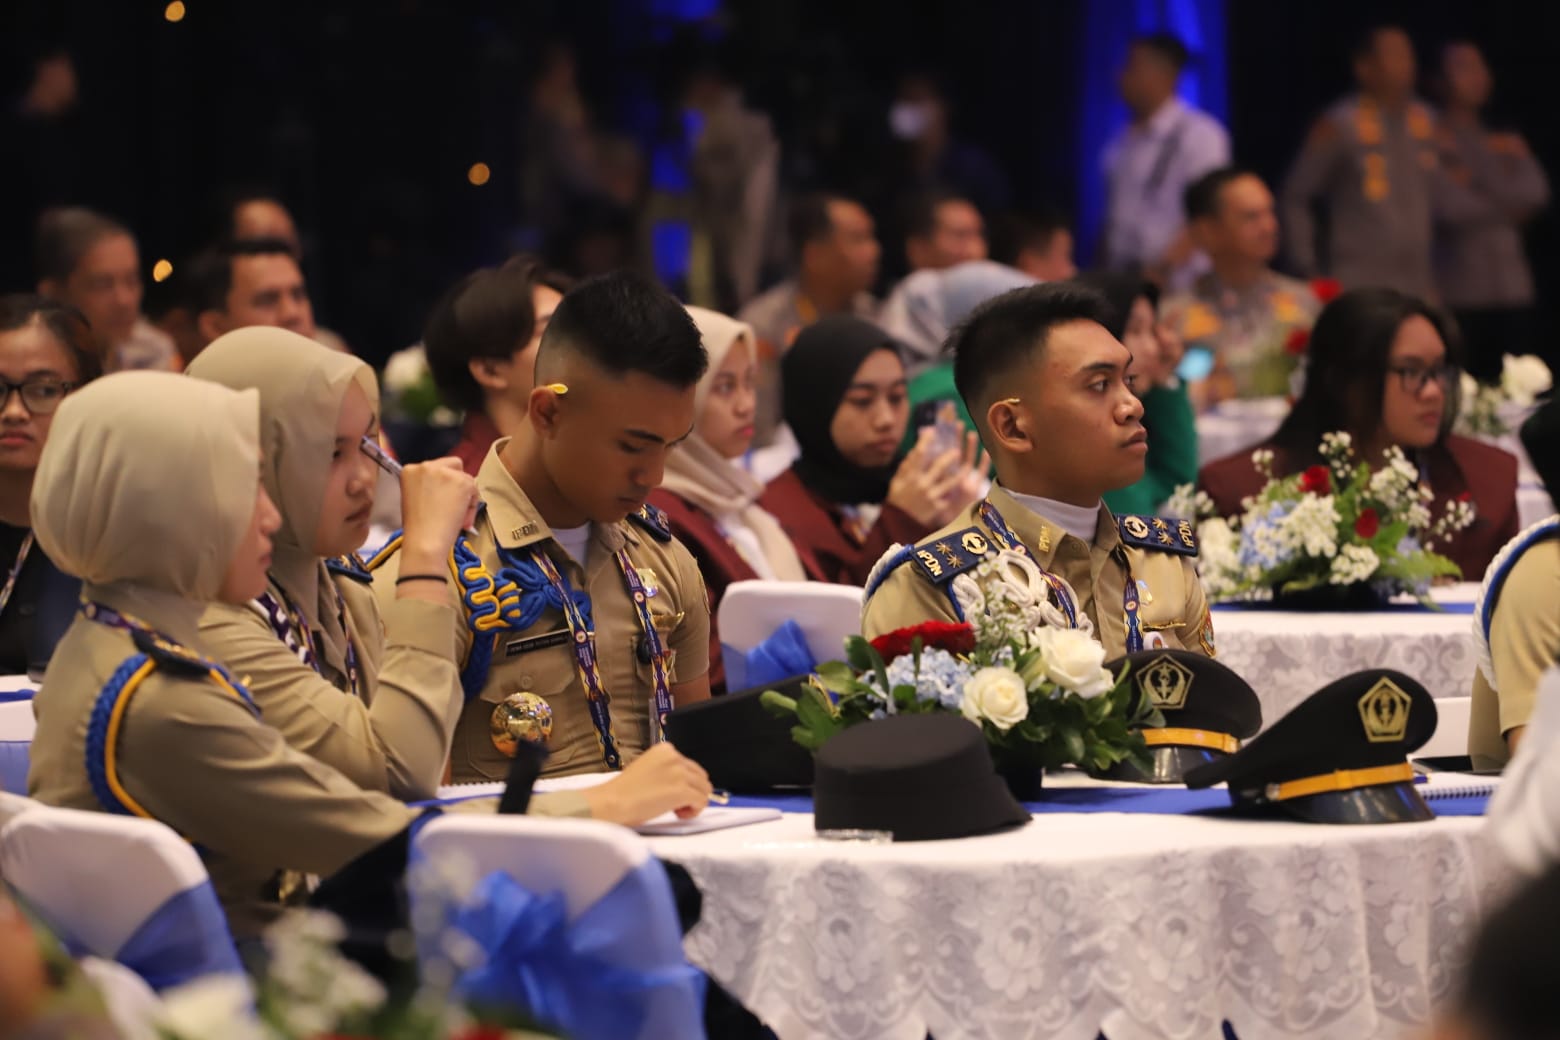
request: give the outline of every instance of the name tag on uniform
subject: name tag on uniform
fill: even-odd
[[[571,642],[570,632],[566,627],[545,634],[511,641],[505,645],[505,657],[513,657],[528,652],[567,644]]]

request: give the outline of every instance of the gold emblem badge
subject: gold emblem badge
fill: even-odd
[[[1195,545],[1194,535],[1190,521],[1184,520],[1179,520],[1177,526],[1177,530],[1182,544],[1189,548]]]
[[[977,532],[971,531],[964,534],[962,544],[965,550],[975,556],[983,556],[989,551],[989,545],[986,539]]]
[[[957,566],[960,561],[956,551],[945,541],[941,541],[934,547],[936,551],[942,554],[950,566]]]
[[[1137,672],[1138,687],[1150,700],[1155,707],[1164,710],[1177,710],[1184,707],[1194,676],[1190,669],[1171,656],[1165,654]]]
[[[916,551],[916,555],[933,577],[940,577],[943,571],[942,566],[933,553],[925,549]]]
[[[1135,516],[1127,516],[1123,522],[1123,526],[1132,537],[1139,538],[1146,538],[1150,532],[1147,524],[1142,518]]]
[[[494,707],[490,719],[490,740],[499,752],[510,758],[515,756],[521,743],[545,745],[550,738],[553,725],[553,712],[547,701],[530,691],[521,691],[509,695]]]
[[[660,586],[655,570],[648,568],[638,568],[637,572],[641,580],[646,597],[654,597],[660,592]]]
[[[1409,695],[1389,679],[1383,677],[1357,702],[1367,740],[1372,743],[1384,743],[1404,740],[1406,733],[1410,709],[1412,701]]]
[[[1046,553],[1051,550],[1051,538],[1049,529],[1043,526],[1039,530],[1037,538],[1037,552]]]

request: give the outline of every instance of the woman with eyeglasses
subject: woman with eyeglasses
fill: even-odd
[[[1438,514],[1454,499],[1470,500],[1477,511],[1472,525],[1433,547],[1457,563],[1467,580],[1478,580],[1495,554],[1518,531],[1517,460],[1511,454],[1483,442],[1449,433],[1459,407],[1460,346],[1453,328],[1440,313],[1421,300],[1391,289],[1355,289],[1336,298],[1320,315],[1310,337],[1304,391],[1277,432],[1265,443],[1210,463],[1201,472],[1199,482],[1225,517],[1242,513],[1241,499],[1258,492],[1265,481],[1251,460],[1256,448],[1272,449],[1274,475],[1290,475],[1322,462],[1318,447],[1323,433],[1342,430],[1352,434],[1356,459],[1379,468],[1384,451],[1395,445],[1418,467],[1422,480],[1433,492],[1432,513]]]
[[[66,395],[100,373],[87,320],[72,307],[30,294],[0,295],[0,423],[0,568],[0,674],[41,671],[73,615],[79,582],[60,573],[34,543],[28,506],[35,473],[56,408]]]

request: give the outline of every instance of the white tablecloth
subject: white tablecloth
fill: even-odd
[[[657,854],[686,865],[705,893],[702,921],[686,940],[690,956],[764,1019],[785,1040],[816,1037],[885,1040],[1032,1038],[1091,1040],[1103,1029],[1112,1040],[1216,1040],[1226,1019],[1243,1040],[1398,1037],[1424,1022],[1452,985],[1479,915],[1505,890],[1507,875],[1472,817],[1380,826],[1328,826],[1197,817],[1103,814],[1041,814],[1021,830],[957,841],[864,845],[817,841],[811,815],[693,837],[651,839]]]
[[[1259,609],[1216,609],[1213,618],[1219,660],[1252,683],[1262,702],[1264,728],[1333,679],[1368,668],[1383,667],[1397,669],[1421,681],[1436,698],[1469,697],[1478,657],[1473,640],[1474,615],[1467,613],[1421,611],[1306,613]],[[1472,604],[1480,586],[1471,582],[1434,590],[1435,599],[1445,604]]]

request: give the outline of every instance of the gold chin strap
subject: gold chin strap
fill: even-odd
[[[1240,745],[1238,739],[1229,734],[1197,729],[1165,727],[1141,730],[1146,745],[1151,747],[1171,745],[1200,747],[1232,754],[1238,750]]]
[[[1264,796],[1267,801],[1282,801],[1322,793],[1344,791],[1373,786],[1413,781],[1415,773],[1412,766],[1406,761],[1402,763],[1356,770],[1344,770],[1278,783],[1265,785]]]

